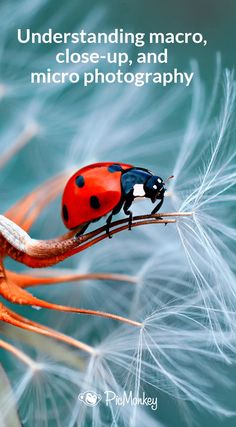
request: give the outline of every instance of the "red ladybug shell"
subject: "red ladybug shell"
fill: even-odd
[[[122,171],[134,167],[131,165],[120,163],[105,162],[107,163],[96,163],[82,168],[75,173],[68,181],[64,190],[62,201],[62,216],[64,224],[67,228],[72,229],[100,218],[112,211],[119,202],[122,194],[121,183],[121,177]]]

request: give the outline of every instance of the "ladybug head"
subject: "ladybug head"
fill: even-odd
[[[166,190],[164,186],[165,184],[161,178],[157,176],[151,176],[147,181],[144,186],[144,189],[146,197],[151,199],[153,203],[158,199],[160,200],[164,198],[164,194]]]

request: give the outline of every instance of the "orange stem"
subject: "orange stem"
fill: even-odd
[[[54,255],[48,256],[47,255],[38,257],[32,256],[22,252],[14,250],[8,250],[8,255],[20,262],[30,267],[35,268],[39,268],[48,267],[56,264],[75,254],[80,252],[97,243],[109,237],[106,233],[87,242],[90,239],[94,236],[98,235],[99,232],[103,231],[105,227],[102,227],[94,232],[79,237],[79,241],[76,242],[76,238],[69,239],[63,242],[61,254]],[[175,223],[177,220],[158,220],[150,219],[149,221],[149,216],[147,216],[148,220],[136,222],[132,222],[132,228],[144,225],[153,224],[160,224]],[[129,224],[127,224],[114,230],[110,230],[110,235],[114,235],[129,228]],[[66,250],[64,250],[64,243],[68,244]],[[117,221],[116,224],[125,222],[121,220],[123,222]],[[44,252],[42,249],[41,254]],[[113,222],[112,226],[115,226]]]
[[[42,185],[21,200],[5,213],[5,216],[13,221],[27,231],[31,227],[33,223],[37,218],[40,212],[44,209],[46,205],[54,199],[62,191],[65,184],[67,178],[67,174],[61,174],[47,181]]]
[[[129,324],[133,326],[142,326],[141,323],[119,315],[113,314],[107,312],[78,308],[51,303],[41,299],[35,297],[27,291],[17,286],[14,282],[10,282],[6,277],[0,277],[0,295],[9,301],[13,303],[24,305],[28,305],[32,306],[45,308],[65,312],[75,313],[88,315],[92,315],[114,320]]]
[[[28,366],[32,369],[34,369],[37,365],[32,359],[23,352],[12,345],[11,344],[0,339],[0,348],[2,348],[11,353]]]
[[[17,327],[30,331],[35,332],[48,337],[53,338],[65,343],[73,346],[85,352],[90,354],[94,354],[95,350],[90,346],[84,343],[63,334],[52,329],[46,327],[35,322],[29,320],[15,313],[9,309],[4,306],[0,302],[0,320]]]
[[[32,275],[16,273],[6,269],[6,274],[8,278],[19,286],[19,287],[24,288],[36,286],[41,285],[49,285],[62,283],[67,282],[79,281],[92,280],[101,280],[101,281],[105,280],[134,283],[137,283],[137,279],[133,276],[123,274],[103,273],[74,274],[70,274],[54,277],[32,276]]]

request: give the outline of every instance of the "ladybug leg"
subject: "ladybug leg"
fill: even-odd
[[[130,206],[131,206],[133,201],[133,197],[129,197],[131,198],[127,198],[125,202],[124,207],[123,209],[125,214],[128,215],[129,215],[129,230],[131,230],[132,226],[133,215],[132,211],[129,210]]]
[[[160,209],[163,203],[164,199],[163,197],[160,201],[155,207],[152,211],[151,214],[152,215],[158,212]]]
[[[75,235],[75,238],[79,238],[83,233],[84,235],[84,233],[89,226],[90,224],[90,222],[87,223],[79,229]]]
[[[109,238],[112,238],[112,236],[111,236],[109,231],[111,222],[112,220],[113,215],[115,215],[119,213],[124,203],[124,202],[123,198],[122,198],[118,205],[113,209],[111,213],[107,219],[106,224],[106,233]]]
[[[110,240],[112,237],[110,234],[110,230],[109,232],[111,222],[112,220],[113,214],[113,210],[112,212],[109,216],[106,221],[106,233]]]
[[[163,197],[160,201],[155,207],[152,211],[151,214],[152,215],[158,212],[160,209],[163,203],[164,199]],[[164,219],[161,217],[157,218],[160,219]],[[166,222],[165,225],[167,224]]]

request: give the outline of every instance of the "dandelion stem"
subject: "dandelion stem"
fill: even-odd
[[[87,234],[77,236],[74,231],[55,239],[47,240],[39,240],[33,239],[22,229],[13,222],[1,215],[0,218],[0,230],[3,237],[2,247],[9,256],[18,261],[33,268],[38,267],[44,267],[54,265],[78,252],[80,252],[86,248],[108,237],[105,226],[99,228]],[[177,219],[168,219],[168,217],[181,217],[193,215],[191,212],[175,212],[173,213],[165,213],[153,215],[144,215],[135,217],[132,224],[133,228],[138,226],[150,224],[160,224],[175,223]],[[110,235],[115,234],[129,228],[129,220],[126,218],[121,220],[111,223],[110,228]],[[96,239],[93,238],[104,232],[104,234]],[[124,225],[113,230],[111,229],[123,224]],[[84,243],[90,240],[86,245]]]
[[[4,214],[6,217],[17,224],[27,232],[31,226],[38,216],[48,203],[55,199],[63,188],[65,184],[67,178],[67,174],[60,174],[48,180],[41,186],[37,188],[32,192],[18,202]]]
[[[102,281],[105,280],[123,282],[133,283],[137,283],[137,278],[134,276],[122,274],[108,273],[98,273],[76,274],[70,274],[47,277],[41,276],[36,276],[27,274],[23,274],[17,273],[7,270],[6,274],[8,278],[22,288],[32,287],[35,286],[59,284],[60,283],[77,281],[79,282],[87,280],[98,280]]]
[[[63,312],[75,313],[88,315],[92,315],[115,320],[123,323],[127,323],[133,326],[141,326],[141,323],[137,322],[125,317],[105,312],[73,307],[56,304],[40,299],[34,296],[30,293],[24,289],[18,287],[16,283],[8,280],[6,276],[1,277],[0,284],[0,295],[7,300],[16,304],[27,305],[55,310]],[[2,316],[3,320],[9,317],[9,313],[2,305]],[[1,317],[1,311],[0,314]]]
[[[105,233],[100,236],[94,238],[86,243],[84,243],[80,246],[74,249],[68,254],[66,255],[70,256],[76,253],[78,253],[99,242],[107,238],[108,238],[107,234]],[[144,225],[153,224],[161,224],[176,223],[176,219],[164,220],[165,219],[158,220],[152,219],[148,219],[142,221],[132,222],[132,228],[133,228]],[[110,235],[112,236],[122,231],[130,229],[129,228],[129,224],[126,224],[114,229],[110,231]],[[94,235],[92,231],[90,238],[94,236],[97,236],[98,233],[94,233]],[[122,221],[117,221],[117,223],[124,223],[124,220],[120,220]]]
[[[37,364],[28,356],[23,352],[11,344],[5,341],[0,339],[0,348],[2,348],[13,354],[20,360],[25,364],[30,367],[30,369],[34,370],[36,368]]]
[[[0,332],[7,338],[11,340],[16,340],[23,345],[29,346],[35,350],[40,353],[48,354],[53,360],[65,363],[78,370],[84,370],[86,363],[86,359],[83,354],[79,355],[78,352],[74,352],[72,348],[66,347],[63,342],[55,341],[52,346],[48,344],[48,338],[40,334],[36,334],[32,332],[25,333],[25,329],[14,328],[6,323],[0,325]]]
[[[7,323],[23,329],[43,335],[57,340],[72,346],[90,354],[94,354],[95,352],[94,348],[90,346],[83,342],[77,340],[69,336],[63,334],[52,329],[42,325],[36,322],[34,322],[24,317],[19,315],[1,304],[0,305],[0,320]]]
[[[133,219],[132,226],[136,226],[136,221],[145,220],[155,219],[156,218],[158,220],[151,222],[145,222],[145,224],[152,223],[169,223],[166,221],[161,219],[167,217],[181,217],[192,216],[193,212],[169,212],[167,213],[163,213],[144,215],[135,216]],[[99,234],[104,231],[106,231],[106,226],[104,226],[97,229],[90,233],[83,235],[84,239],[87,240],[91,237],[93,237]],[[110,225],[110,229],[122,224],[127,224],[128,226],[129,219],[125,218],[120,220],[112,222]],[[173,223],[177,221],[175,221],[168,221]],[[143,223],[140,225],[144,225]],[[127,226],[126,229],[128,228]]]

